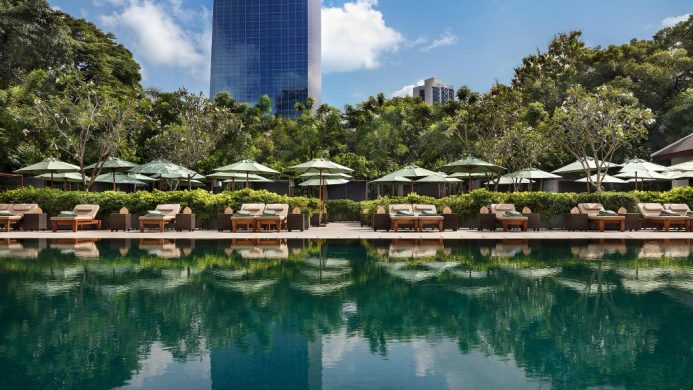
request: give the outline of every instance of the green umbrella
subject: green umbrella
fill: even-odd
[[[297,178],[302,179],[307,179],[318,178],[321,176],[324,178],[333,179],[352,179],[353,177],[352,176],[345,173],[329,173],[323,174],[321,175],[320,172],[308,172],[297,176]]]
[[[133,178],[136,180],[147,183],[150,182],[154,182],[158,181],[158,180],[142,174],[132,173],[127,173],[128,176]]]
[[[84,179],[83,175],[77,172],[65,172],[63,173],[50,174],[48,173],[36,176],[34,178],[47,181],[62,183],[69,183],[69,188],[71,191],[71,183],[82,183]]]
[[[352,169],[323,158],[317,158],[304,163],[290,167],[289,169],[300,174],[311,173],[317,173],[320,182],[324,182],[326,174],[333,174],[342,173],[347,174],[353,172]],[[325,201],[326,189],[324,184],[319,185],[319,198],[320,204],[319,217],[322,222],[322,217],[325,211]]]
[[[469,182],[469,186],[468,190],[471,191],[472,187],[472,174],[481,174],[498,173],[504,170],[504,168],[478,158],[468,156],[464,158],[445,165],[441,168],[444,172],[455,174],[459,174],[463,173],[466,174]]]
[[[443,184],[448,183],[461,182],[459,178],[450,177],[443,172],[436,172],[435,174],[423,178],[416,181],[418,183],[438,183],[438,195],[440,198],[441,192],[441,183]]]
[[[626,181],[618,178],[607,174],[604,174],[602,179],[602,183],[620,184],[624,184],[628,182]],[[597,180],[597,175],[595,174],[590,177],[590,181],[595,184]],[[587,177],[576,180],[575,179],[576,182],[587,183]]]
[[[627,160],[622,164],[621,169],[617,175],[617,177],[630,178],[634,179],[635,187],[637,191],[637,184],[639,179],[664,180],[669,180],[667,177],[657,174],[657,172],[667,171],[668,167],[646,161],[642,159],[635,158],[633,159]],[[644,187],[644,180],[643,185]]]
[[[147,184],[133,176],[129,175],[126,173],[105,173],[96,177],[94,181],[97,182],[107,183],[139,185],[142,186]]]
[[[153,178],[162,179],[161,175],[168,175],[182,179],[187,180],[189,189],[191,188],[191,180],[196,179],[203,178],[203,176],[194,171],[163,159],[157,159],[145,164],[139,165],[134,167],[129,170],[130,173],[135,173],[142,174],[153,177]]]
[[[322,178],[322,180],[319,178],[313,178],[307,180],[300,183],[299,186],[317,186],[326,185],[324,186],[344,184],[350,181],[346,179],[334,178]]]
[[[136,166],[137,164],[114,157],[108,157],[107,159],[98,163],[95,163],[85,167],[85,171],[93,170],[98,169],[102,172],[107,173],[111,173],[112,178],[113,190],[116,191],[116,178],[115,176],[116,172],[123,172],[128,170]]]
[[[648,170],[634,170],[623,171],[613,176],[620,178],[631,179],[633,180],[627,180],[630,182],[634,182],[636,191],[638,188],[638,180],[641,184],[641,189],[643,189],[645,181],[651,182],[652,181],[667,181],[672,179],[660,173],[654,171]]]
[[[561,176],[552,173],[546,172],[536,168],[528,168],[504,175],[504,176],[513,179],[527,179],[534,180],[538,179],[541,183],[544,179],[560,179]],[[531,192],[531,180],[529,188]],[[541,190],[542,185],[540,182],[540,190]]]
[[[236,179],[247,179],[247,181],[255,182],[262,181],[268,181],[270,180],[255,174],[246,174],[239,172],[221,172],[217,171],[217,172],[207,175],[206,174],[206,178],[211,179],[215,179],[222,180],[226,183],[232,183],[232,190],[235,189],[235,185]]]
[[[56,173],[74,172],[78,172],[81,170],[78,166],[61,161],[55,158],[49,157],[40,162],[14,171],[15,173],[26,174],[35,174],[39,175],[44,174],[51,174],[51,188],[53,185],[53,178]]]
[[[389,174],[390,176],[395,177],[402,177],[406,178],[410,180],[412,192],[414,191],[414,182],[419,179],[426,177],[431,176],[437,173],[414,165],[409,165],[400,169]]]
[[[252,160],[242,160],[235,163],[218,168],[214,169],[214,171],[219,172],[231,172],[242,173],[246,175],[246,185],[248,185],[250,178],[250,174],[279,174],[280,172]]]
[[[666,168],[670,170],[685,171],[693,171],[693,161],[689,161],[677,164],[668,167]]]
[[[551,173],[559,174],[560,173],[564,174],[573,173],[583,173],[585,170],[585,168],[580,161],[576,160],[576,161],[555,170]],[[596,170],[598,166],[602,166],[608,168],[620,167],[620,164],[614,163],[609,163],[603,162],[587,156],[586,160],[586,164],[587,168],[591,171]]]

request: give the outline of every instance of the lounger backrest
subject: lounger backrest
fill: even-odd
[[[273,211],[279,216],[284,218],[288,216],[289,210],[289,205],[287,204],[266,204],[264,210],[265,211]]]
[[[18,215],[33,214],[37,212],[38,206],[37,204],[16,204],[11,206],[10,210],[14,215]]]
[[[670,210],[676,212],[680,215],[684,216],[688,215],[686,214],[691,211],[688,205],[686,204],[681,204],[683,203],[675,204],[667,203],[663,205],[665,209]]]
[[[598,203],[580,203],[579,205],[578,203],[578,208],[581,214],[593,215],[597,215],[600,211],[604,211],[604,208],[602,204]]]
[[[156,206],[156,210],[160,212],[165,216],[171,216],[175,217],[176,215],[180,213],[181,205],[179,204],[160,204]]]
[[[437,213],[437,210],[435,205],[429,204],[417,204],[413,205],[413,211],[415,216],[419,216],[423,214],[424,211],[428,212]]]
[[[658,203],[638,203],[637,208],[641,215],[647,217],[659,216],[664,209],[663,205]]]
[[[76,216],[80,218],[84,218],[88,217],[92,219],[95,219],[100,207],[99,205],[95,204],[81,204],[75,206],[73,210],[75,212]]]
[[[396,216],[397,216],[398,212],[401,211],[408,212],[413,214],[413,208],[411,204],[392,204],[388,206],[388,211],[391,217]]]
[[[239,210],[244,211],[248,212],[251,216],[261,216],[263,213],[265,208],[265,204],[259,203],[255,203],[251,204],[243,204]]]
[[[491,204],[491,213],[496,215],[496,217],[503,217],[505,212],[508,211],[515,211],[515,207],[514,204]]]

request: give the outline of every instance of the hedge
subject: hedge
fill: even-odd
[[[157,204],[180,203],[182,207],[190,207],[195,213],[198,220],[202,222],[209,222],[228,207],[236,210],[244,203],[286,203],[292,207],[299,207],[311,214],[319,208],[317,199],[302,197],[292,197],[281,195],[264,190],[257,191],[249,189],[244,189],[232,192],[227,191],[217,194],[212,194],[204,190],[180,191],[141,191],[130,193],[112,191],[100,192],[67,191],[53,189],[27,187],[19,189],[0,192],[0,203],[37,203],[45,212],[53,216],[63,210],[72,210],[76,204],[99,204],[101,215],[119,211],[122,207],[126,207],[132,214],[143,214],[155,208]]]
[[[328,219],[332,221],[359,221],[360,213],[367,208],[372,215],[379,206],[386,207],[393,203],[434,204],[440,211],[444,207],[449,207],[464,220],[473,217],[482,206],[488,206],[492,203],[513,203],[520,209],[526,206],[548,218],[568,213],[574,207],[579,203],[594,202],[602,203],[606,209],[616,210],[623,206],[630,212],[636,212],[636,203],[641,202],[672,203],[685,203],[693,207],[693,187],[683,187],[664,192],[641,191],[623,192],[577,193],[527,192],[501,193],[480,189],[467,194],[460,194],[438,199],[413,193],[402,197],[382,197],[375,200],[357,202],[350,200],[327,200]],[[95,203],[101,205],[101,213],[117,212],[120,208],[125,207],[135,214],[143,214],[161,203],[179,203],[184,207],[189,206],[196,214],[199,221],[206,222],[211,221],[217,213],[223,212],[226,206],[236,210],[244,203],[287,203],[292,207],[299,207],[311,214],[318,209],[318,201],[314,198],[285,196],[263,190],[257,191],[249,189],[213,194],[203,190],[165,192],[156,190],[131,193],[109,191],[98,193],[27,187],[25,188],[0,192],[0,203],[36,203],[47,213],[54,215],[63,210],[70,210],[78,203]]]

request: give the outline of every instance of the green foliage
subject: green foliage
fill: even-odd
[[[132,214],[143,214],[153,209],[159,204],[180,203],[182,207],[190,207],[196,214],[197,219],[202,222],[207,222],[215,218],[216,214],[222,213],[227,206],[237,211],[243,203],[284,203],[289,204],[290,208],[298,207],[312,214],[318,207],[318,200],[310,198],[285,196],[263,190],[259,191],[247,189],[231,192],[227,191],[219,194],[211,194],[205,190],[182,191],[171,191],[167,192],[155,190],[151,192],[145,191],[130,193],[109,191],[100,193],[73,191],[66,191],[55,189],[41,189],[30,187],[7,191],[0,193],[0,203],[37,203],[47,214],[54,215],[64,210],[72,210],[76,204],[99,204],[102,217],[125,206]]]

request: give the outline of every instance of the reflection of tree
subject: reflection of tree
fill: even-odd
[[[274,348],[273,329],[280,325],[285,331],[304,335],[311,339],[346,328],[346,334],[367,338],[373,353],[387,354],[389,342],[441,336],[455,339],[463,353],[477,350],[497,356],[514,358],[533,377],[550,379],[559,388],[589,387],[608,384],[635,387],[666,383],[683,388],[693,381],[689,357],[693,343],[685,325],[693,320],[690,310],[680,308],[661,292],[636,295],[621,287],[627,270],[673,266],[670,259],[634,262],[620,260],[588,261],[575,258],[568,249],[557,246],[505,258],[484,257],[475,245],[453,247],[450,256],[400,262],[376,258],[377,246],[309,244],[304,252],[292,250],[289,260],[249,260],[225,251],[222,246],[197,244],[189,255],[176,259],[159,259],[133,248],[126,257],[100,244],[101,259],[87,261],[45,250],[37,260],[5,259],[0,263],[0,350],[0,388],[23,382],[31,387],[49,387],[57,382],[70,387],[112,387],[125,383],[154,342],[159,342],[180,361],[205,354],[212,348],[234,345],[240,350],[248,350],[250,335],[265,349]],[[435,271],[432,277],[417,283],[387,271],[392,265],[405,269]],[[230,289],[231,282],[259,288]],[[319,291],[296,287],[312,284],[324,287]],[[346,316],[342,309],[347,303],[356,308]],[[691,267],[689,260],[682,260],[676,267]]]

